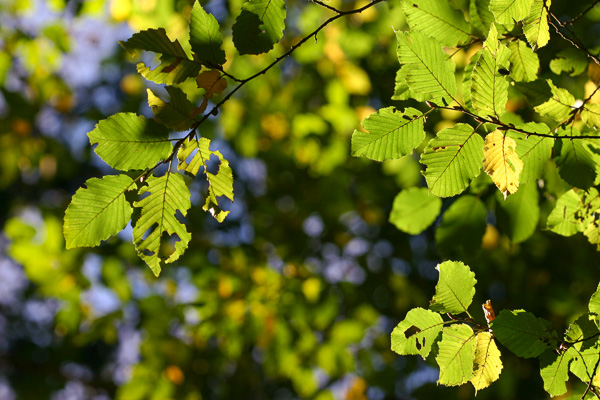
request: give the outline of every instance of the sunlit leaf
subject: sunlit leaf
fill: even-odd
[[[573,348],[579,351],[585,350],[591,347],[596,347],[596,341],[600,334],[600,330],[597,319],[597,315],[591,314],[588,313],[580,316],[576,321],[570,324],[565,336],[565,340],[571,343]],[[592,300],[594,300],[594,308],[600,305],[597,296],[592,295]],[[590,300],[590,305],[593,303]]]
[[[471,76],[471,101],[475,109],[482,115],[491,115],[498,116],[505,112],[508,95],[508,82],[503,71],[508,71],[509,65],[510,50],[498,41],[498,33],[495,24],[492,24],[483,48],[479,52],[479,54]]]
[[[475,284],[476,282],[475,275],[470,268],[461,262],[450,261],[446,261],[435,267],[439,272],[439,279],[436,287],[436,291],[430,303],[430,309],[443,313],[458,314],[466,312],[473,299],[475,292]]]
[[[188,99],[185,93],[179,88],[172,86],[167,86],[166,89],[170,96],[170,101],[166,102],[161,99],[152,92],[151,89],[147,89],[149,107],[151,107],[156,119],[170,128],[179,131],[183,131],[188,129],[196,122],[194,118],[197,109]]]
[[[600,209],[600,196],[597,190],[593,187],[585,191],[572,189],[563,194],[558,200],[555,207],[550,214],[547,221],[547,225],[548,229],[563,236],[571,236],[578,232],[583,232],[588,225],[594,220],[597,210]]]
[[[565,89],[556,87],[551,80],[546,80],[547,83],[551,91],[551,97],[541,104],[534,107],[534,109],[542,115],[553,119],[557,121],[561,122],[567,119],[572,111],[575,100],[574,96]]]
[[[440,373],[438,383],[449,386],[461,385],[469,381],[473,378],[474,374],[473,370],[476,345],[476,337],[471,327],[465,324],[455,324],[445,328],[442,333],[442,339],[439,344],[439,352],[436,358],[436,362],[440,368]]]
[[[402,191],[395,197],[389,219],[399,230],[412,234],[419,234],[430,226],[436,219],[440,212],[442,204],[441,199],[430,194],[426,188],[411,188]]]
[[[156,53],[160,55],[160,65],[154,69],[140,62],[137,66],[137,71],[147,79],[156,83],[172,85],[180,83],[191,77],[195,77],[199,72],[201,68],[200,64],[189,59],[187,55],[177,40],[171,41],[162,27],[158,29],[150,29],[135,33],[129,40],[119,43],[129,52],[133,52],[137,50],[144,50]]]
[[[423,127],[425,117],[421,112],[413,108],[407,108],[402,112],[393,107],[381,108],[377,113],[370,116],[361,123],[368,133],[355,130],[352,136],[352,155],[365,157],[379,161],[398,158],[411,153],[423,141],[425,134]]]
[[[151,167],[170,156],[172,145],[169,139],[169,132],[165,127],[150,119],[131,113],[117,113],[99,122],[94,130],[88,133],[91,145],[98,144],[94,151],[111,167],[122,170],[142,169]]]
[[[393,100],[401,100],[414,99],[421,102],[426,101],[430,97],[429,94],[417,93],[411,91],[406,81],[406,77],[411,68],[410,65],[405,65],[398,70],[396,74],[395,82],[394,95],[390,98]]]
[[[528,137],[525,133],[510,130],[506,133],[510,138],[514,139],[516,144],[516,151],[524,166],[519,178],[520,184],[524,184],[536,181],[541,177],[544,169],[551,156],[554,143],[552,138],[548,137],[534,136],[532,135]],[[550,128],[546,124],[530,122],[525,124],[518,124],[516,127],[525,131],[548,135],[552,135]]]
[[[116,234],[125,227],[131,218],[132,208],[125,198],[124,193],[132,187],[133,180],[125,175],[107,175],[100,179],[92,178],[86,181],[87,188],[78,189],[66,211],[64,225],[64,233],[67,249],[86,246],[97,246],[102,241]]]
[[[551,330],[551,324],[547,321],[541,318],[537,318],[531,313],[520,310],[511,311],[509,310],[502,310],[498,316],[491,323],[491,327],[497,340],[518,356],[528,358],[537,357],[545,351],[556,346],[556,333]]]
[[[599,284],[597,289],[591,297],[589,304],[589,310],[591,313],[600,314],[600,284]]]
[[[411,90],[417,93],[429,95],[433,101],[444,101],[448,103],[455,98],[457,90],[456,82],[451,61],[443,51],[439,42],[435,39],[427,36],[423,33],[418,31],[405,32],[397,31],[398,48],[397,53],[399,62],[407,68],[406,77],[406,82]]]
[[[554,59],[551,60],[549,65],[552,72],[559,75],[563,72],[565,72],[572,76],[578,75],[582,73],[587,69],[589,61],[585,54],[576,48],[568,48],[559,52]]]
[[[474,128],[465,124],[457,124],[453,127],[441,130],[428,144],[423,153],[420,160],[427,168],[424,173],[430,192],[436,196],[447,197],[461,193],[480,172],[483,155],[483,140],[476,132]]]
[[[540,358],[541,375],[544,382],[544,389],[552,396],[559,396],[567,392],[566,381],[568,380],[569,364],[576,353],[573,349],[569,348],[567,350],[563,351],[559,354],[552,350],[546,351]]]
[[[403,355],[420,355],[425,359],[429,354],[435,341],[443,327],[443,321],[439,313],[419,308],[414,308],[409,311],[404,320],[397,325],[392,332],[391,337],[391,349],[397,353]]]
[[[225,53],[221,47],[223,42],[218,23],[214,16],[204,11],[199,1],[195,1],[190,17],[190,44],[197,57],[200,62],[207,63],[211,65],[222,65],[226,62]]]
[[[486,34],[488,33],[491,23],[494,22],[494,18],[493,14],[489,11],[489,4],[490,0],[470,0],[469,11],[471,22],[481,33]]]
[[[220,196],[224,196],[234,202],[233,183],[233,173],[228,161],[223,156],[220,151],[213,151],[209,149],[211,141],[205,137],[198,140],[190,139],[184,142],[177,155],[180,162],[179,168],[192,174],[196,175],[202,166],[209,184],[207,197],[203,209],[211,213],[212,216],[221,223],[230,212],[221,210],[216,199]],[[207,166],[212,154],[215,155],[220,162],[218,171],[215,175],[207,171]]]
[[[500,357],[500,352],[492,336],[489,332],[479,332],[476,337],[476,346],[474,362],[474,375],[471,381],[476,391],[486,388],[492,383],[498,380],[503,367]]]
[[[161,271],[160,264],[162,260],[160,256],[161,246],[170,238],[163,238],[163,234],[173,235],[177,237],[172,250],[165,262],[170,263],[176,261],[186,250],[191,237],[184,224],[178,220],[176,214],[180,212],[182,216],[186,216],[188,210],[191,206],[190,199],[190,193],[181,174],[168,172],[160,177],[150,176],[146,181],[147,185],[140,187],[139,196],[149,194],[133,204],[141,209],[141,214],[133,229],[133,240],[139,255],[147,264],[157,277]]]
[[[517,81],[533,81],[537,78],[540,65],[538,56],[533,51],[525,42],[521,40],[511,41],[508,46],[511,53],[509,58],[510,64],[510,76]]]
[[[237,18],[233,26],[233,41],[239,54],[258,54],[266,52],[272,49],[274,45],[281,39],[285,26],[284,21],[286,17],[286,8],[284,0],[248,0],[243,3],[241,13]]]
[[[551,0],[533,0],[529,14],[523,22],[523,31],[529,43],[534,49],[543,47],[547,44],[550,38],[549,29],[547,8],[549,8],[551,4]]]
[[[596,347],[591,347],[581,351],[575,351],[575,355],[571,359],[569,370],[582,381],[588,383],[592,377],[595,385],[600,385],[598,374],[597,364],[600,357],[600,350]]]
[[[529,15],[533,0],[490,0],[489,10],[494,14],[496,21],[503,24],[508,23],[515,23],[521,21]]]
[[[589,126],[596,129],[600,126],[600,104],[594,103],[586,103],[581,113],[581,117],[584,122]]]
[[[505,197],[516,192],[519,186],[519,176],[523,168],[523,163],[519,158],[515,150],[516,144],[515,140],[498,130],[496,130],[486,136],[484,147],[484,164],[483,162],[484,171],[491,177],[495,184]]]
[[[470,32],[470,26],[466,21],[463,14],[451,6],[449,2],[434,0],[411,0],[402,2],[404,12],[407,17],[407,21],[411,29],[419,31],[437,39],[445,46],[455,46],[468,40]]]

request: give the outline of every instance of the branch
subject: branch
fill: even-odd
[[[600,398],[600,397],[592,387],[593,383],[594,377],[595,376],[597,371],[600,364],[600,356],[595,365],[591,377],[590,375],[590,380],[585,391],[584,392],[581,398],[582,400],[586,398],[587,393],[591,390],[596,396],[596,397]]]
[[[583,11],[578,15],[569,21],[564,23],[566,25],[571,25],[575,22],[581,18],[590,11],[599,3],[600,3],[600,0],[596,0],[595,2],[591,4],[588,8]]]
[[[552,12],[551,13],[546,3],[544,6],[550,18],[548,22],[553,26],[558,35],[575,47],[585,52],[587,56],[593,60],[596,64],[600,65],[600,60],[588,50],[586,46],[582,42],[575,34],[575,33],[568,28],[565,23],[562,23]],[[561,28],[568,32],[572,37],[567,36],[561,32]]]

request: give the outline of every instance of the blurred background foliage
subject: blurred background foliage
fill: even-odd
[[[91,150],[86,135],[99,120],[121,110],[150,115],[145,88],[164,94],[164,90],[136,75],[135,61],[117,43],[148,27],[164,27],[172,39],[185,37],[192,0],[3,0],[0,4],[0,382],[0,399],[286,399],[384,399],[473,398],[473,387],[436,387],[437,368],[415,357],[401,357],[391,353],[389,333],[411,307],[427,307],[437,278],[436,263],[449,257],[469,264],[478,277],[476,303],[491,299],[495,308],[525,309],[552,321],[559,331],[584,311],[598,283],[600,257],[582,235],[565,238],[544,231],[544,223],[558,196],[569,189],[549,163],[540,194],[535,186],[527,192],[539,201],[540,217],[534,234],[520,244],[510,240],[509,211],[484,174],[468,189],[486,206],[487,226],[469,225],[471,208],[455,217],[464,222],[459,228],[439,220],[422,234],[410,237],[387,222],[394,198],[403,189],[424,186],[417,157],[379,163],[349,157],[350,136],[362,119],[380,107],[401,104],[391,100],[397,64],[394,30],[406,28],[398,0],[388,0],[367,11],[336,21],[265,75],[247,85],[225,104],[218,117],[202,125],[201,134],[216,141],[215,146],[229,159],[234,170],[236,200],[227,221],[220,225],[196,206],[186,218],[194,236],[185,255],[156,279],[133,251],[130,227],[98,248],[65,251],[61,221],[72,194],[88,179],[111,171]],[[215,15],[224,30],[228,72],[241,79],[254,74],[332,15],[330,11],[307,1],[289,0],[285,37],[270,54],[240,57],[235,51],[229,33],[243,1],[210,0],[202,6]],[[545,398],[537,363],[514,358],[505,350],[502,379],[477,395],[480,399]],[[461,116],[446,111],[429,117],[426,127],[430,135]],[[584,16],[577,29],[597,36],[600,9]],[[558,82],[583,97],[587,80],[562,74]],[[207,187],[199,181],[191,183],[193,205],[201,204]],[[550,46],[539,51],[543,73],[559,48]],[[330,0],[328,4],[345,10],[366,5],[366,1]],[[558,15],[573,15],[573,4],[557,2],[551,6]],[[191,81],[181,85],[197,104],[203,98]],[[460,51],[454,57],[461,71],[474,50]],[[454,6],[468,11],[468,0],[453,0]],[[443,210],[455,203],[452,198],[443,200]],[[583,387],[572,387],[572,393],[581,395]],[[509,106],[518,111],[518,97]]]

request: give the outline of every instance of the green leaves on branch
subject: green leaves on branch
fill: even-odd
[[[570,325],[562,343],[548,321],[522,310],[502,310],[497,317],[486,315],[486,321],[482,321],[483,315],[471,315],[468,310],[475,294],[475,276],[468,266],[456,261],[446,261],[437,266],[440,276],[429,310],[415,308],[409,311],[404,319],[396,326],[391,335],[391,349],[401,355],[421,355],[424,359],[433,353],[440,370],[438,384],[449,386],[461,385],[470,382],[476,391],[484,389],[499,378],[503,368],[500,351],[495,340],[519,357],[540,359],[540,373],[546,390],[552,397],[566,393],[569,370],[586,384],[593,378],[593,385],[600,383],[600,378],[595,378],[597,364],[600,354],[600,329],[598,319],[600,308],[600,284],[589,303],[590,313],[583,315]],[[488,311],[492,304],[488,301],[483,307]]]
[[[453,8],[448,2],[433,0],[409,0],[402,3],[403,9],[407,17],[407,22],[412,30],[417,30],[437,39],[440,43],[446,46],[455,46],[460,43],[464,43],[468,40],[471,30],[470,26],[465,19],[463,13]]]
[[[237,18],[232,28],[233,32],[233,41],[240,54],[259,54],[269,51],[282,37],[285,26],[284,21],[286,17],[286,8],[284,0],[248,0],[243,3],[241,13]]]

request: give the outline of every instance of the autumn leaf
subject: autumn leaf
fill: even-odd
[[[206,92],[202,103],[198,109],[198,113],[202,112],[206,109],[208,101],[215,94],[219,95],[225,90],[227,86],[227,82],[221,75],[220,71],[212,69],[214,70],[205,71],[200,74],[196,77],[198,88],[205,89]]]
[[[504,135],[501,131],[497,130],[486,136],[484,146],[484,170],[492,179],[500,191],[504,194],[505,200],[507,195],[515,193],[518,189],[519,185],[519,176],[523,168],[523,163],[519,158],[516,152],[516,142],[511,138]]]

